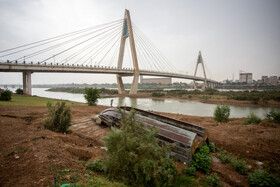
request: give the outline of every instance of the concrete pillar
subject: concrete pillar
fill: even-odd
[[[31,76],[31,72],[23,72],[23,94],[26,95],[32,95],[32,91]]]
[[[26,72],[24,72],[22,73],[23,79],[23,95],[27,95],[27,91],[26,82]]]
[[[125,92],[124,83],[123,85],[122,77],[119,75],[117,75],[117,79],[118,91],[119,94],[124,94]]]
[[[201,53],[201,51],[199,51],[199,52],[196,65],[194,76],[196,76],[198,65],[199,64],[201,64],[203,69],[204,77],[205,78],[204,83],[202,87],[203,92],[207,86],[207,79],[205,70],[204,65],[203,59]],[[197,89],[196,83],[194,79],[193,84],[194,82],[194,89]]]
[[[31,72],[27,72],[27,95],[32,95],[32,91],[31,78]]]
[[[127,23],[129,34],[128,32],[129,37],[130,45],[132,56],[133,63],[134,67],[134,76],[131,88],[129,94],[136,94],[137,92],[139,79],[140,73],[139,69],[137,56],[135,44],[133,31],[132,26],[132,24],[129,11],[127,9],[126,12]]]
[[[129,38],[132,57],[134,68],[134,76],[131,88],[129,94],[135,94],[137,93],[139,78],[140,73],[138,65],[138,61],[136,51],[134,38],[131,20],[130,18],[130,14],[128,10],[125,10],[124,22],[123,26],[123,30],[120,47],[119,53],[118,64],[118,68],[122,68],[124,54],[125,42],[126,38],[130,37]],[[119,94],[123,94],[126,92],[125,91],[121,75],[117,75],[116,77],[117,79],[118,88],[118,92]]]

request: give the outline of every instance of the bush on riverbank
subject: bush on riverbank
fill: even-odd
[[[49,111],[49,115],[48,119],[44,122],[44,127],[47,129],[57,132],[64,133],[68,132],[68,129],[71,125],[71,111],[69,107],[67,106],[66,106],[65,102],[57,102],[53,107],[52,105],[49,101],[47,104],[47,106]]]
[[[262,121],[261,120],[259,117],[252,113],[250,113],[244,121],[243,123],[244,125],[248,125],[253,123],[258,124]]]
[[[97,102],[98,98],[100,98],[99,91],[97,88],[85,88],[85,92],[84,97],[86,100],[89,106],[95,106]]]
[[[0,91],[0,101],[10,101],[12,98],[12,92],[9,90],[2,90],[4,91]]]
[[[177,171],[176,164],[168,156],[170,153],[170,148],[165,146],[160,147],[156,138],[157,132],[155,128],[148,130],[144,127],[142,123],[139,123],[134,120],[135,111],[133,109],[128,116],[122,113],[121,114],[121,129],[118,131],[112,131],[104,140],[106,144],[107,150],[105,158],[103,162],[103,167],[105,171],[109,176],[109,177],[118,181],[122,181],[127,184],[133,186],[168,186],[172,184],[175,178]]]
[[[230,113],[230,109],[229,105],[225,105],[223,104],[221,105],[217,105],[217,106],[214,113],[214,120],[217,122],[222,122],[227,123],[229,120]]]
[[[15,92],[16,94],[23,95],[23,89],[19,88],[17,88]]]
[[[276,112],[273,108],[271,111],[266,114],[267,119],[269,119],[269,121],[279,124],[280,124],[280,112]]]

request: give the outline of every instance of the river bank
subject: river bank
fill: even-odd
[[[259,107],[265,107],[280,108],[280,102],[275,101],[271,100],[265,102],[261,101],[257,103],[252,103],[252,101],[242,101],[230,99],[228,99],[224,96],[220,96],[214,95],[210,96],[206,95],[198,95],[200,96],[193,95],[185,97],[168,96],[154,97],[153,98],[152,93],[138,93],[134,95],[124,94],[114,94],[110,95],[106,94],[102,95],[105,97],[121,97],[140,98],[160,99],[169,99],[185,101],[195,101],[203,103],[214,104],[225,104],[237,106]]]
[[[229,91],[221,91],[210,89],[208,91],[202,92],[198,90],[186,91],[188,90],[181,90],[159,91],[148,91],[142,90],[137,93],[138,94],[130,95],[128,93],[122,94],[118,94],[117,90],[101,88],[100,91],[101,98],[120,97],[140,98],[161,99],[171,99],[185,101],[195,101],[204,103],[215,104],[226,104],[238,106],[259,107],[267,107],[280,108],[280,90],[262,91],[264,92],[254,91],[250,92],[246,91],[239,91],[235,92]],[[77,94],[84,94],[84,88],[51,88],[45,91],[57,92],[61,92]]]
[[[0,106],[0,119],[1,123],[0,134],[0,160],[1,164],[0,175],[0,186],[51,186],[54,177],[65,176],[65,182],[71,181],[72,177],[76,180],[80,182],[91,180],[98,183],[105,177],[97,173],[91,173],[84,168],[87,161],[104,157],[104,152],[103,145],[100,137],[110,131],[103,128],[99,129],[93,122],[86,124],[80,122],[90,119],[100,112],[109,107],[103,106],[83,106],[71,105],[73,127],[69,128],[72,130],[72,134],[60,134],[44,129],[43,123],[47,116],[48,111],[46,106],[23,106],[19,107],[13,106]],[[272,124],[264,120],[258,125],[254,124],[250,125],[242,125],[244,119],[240,118],[231,118],[228,124],[217,124],[212,117],[202,117],[165,113],[160,114],[190,123],[205,127],[209,132],[210,141],[214,143],[221,150],[227,150],[228,153],[242,156],[249,168],[249,172],[253,172],[256,169],[265,169],[270,168],[272,172],[279,176],[280,174],[280,145],[279,140],[280,126],[276,124]],[[221,181],[223,186],[249,186],[246,175],[241,175],[234,170],[230,164],[222,164],[217,158],[217,153],[214,153],[210,171],[217,173]],[[181,163],[176,163],[180,171],[187,166]],[[197,173],[197,176],[204,177],[203,173]],[[60,171],[66,171],[69,173],[64,174]],[[258,162],[264,163],[258,166]],[[89,175],[93,177],[88,178]]]

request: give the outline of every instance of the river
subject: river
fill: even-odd
[[[130,106],[141,109],[147,110],[151,110],[161,112],[181,114],[196,116],[213,116],[214,111],[217,105],[215,104],[211,104],[203,103],[195,101],[179,100],[165,99],[137,98],[121,97],[115,97],[111,98],[104,98],[98,99],[98,105],[110,106],[111,99],[113,99],[113,106]],[[51,92],[47,91],[46,92],[47,88],[32,88],[32,95],[35,95],[43,97],[51,98],[68,100],[73,101],[84,103],[86,102],[82,94],[76,94],[60,92]],[[266,113],[271,109],[268,107],[254,107],[234,106],[230,105],[230,117],[233,118],[247,117],[251,113],[255,114],[264,120]],[[13,93],[16,89],[9,88]],[[278,108],[277,111],[280,111]]]

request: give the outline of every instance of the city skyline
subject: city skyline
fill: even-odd
[[[276,1],[254,1],[250,0],[240,1],[220,1],[216,0],[211,2],[203,1],[177,1],[173,2],[165,1],[127,1],[125,6],[125,1],[66,1],[62,0],[56,1],[14,1],[0,0],[0,21],[1,27],[0,34],[0,50],[2,50],[80,29],[105,23],[123,18],[125,8],[130,10],[133,21],[181,73],[193,74],[198,53],[200,49],[206,66],[207,77],[220,81],[232,78],[233,72],[237,80],[240,69],[253,74],[253,79],[258,80],[262,75],[279,76],[280,64],[280,23],[276,21],[280,14],[280,3]],[[32,78],[32,84],[80,83],[116,83],[115,75],[106,75],[39,73],[33,73]],[[22,80],[22,73],[4,73],[0,72],[0,84],[11,83],[20,84]],[[124,82],[132,82],[129,77]]]

